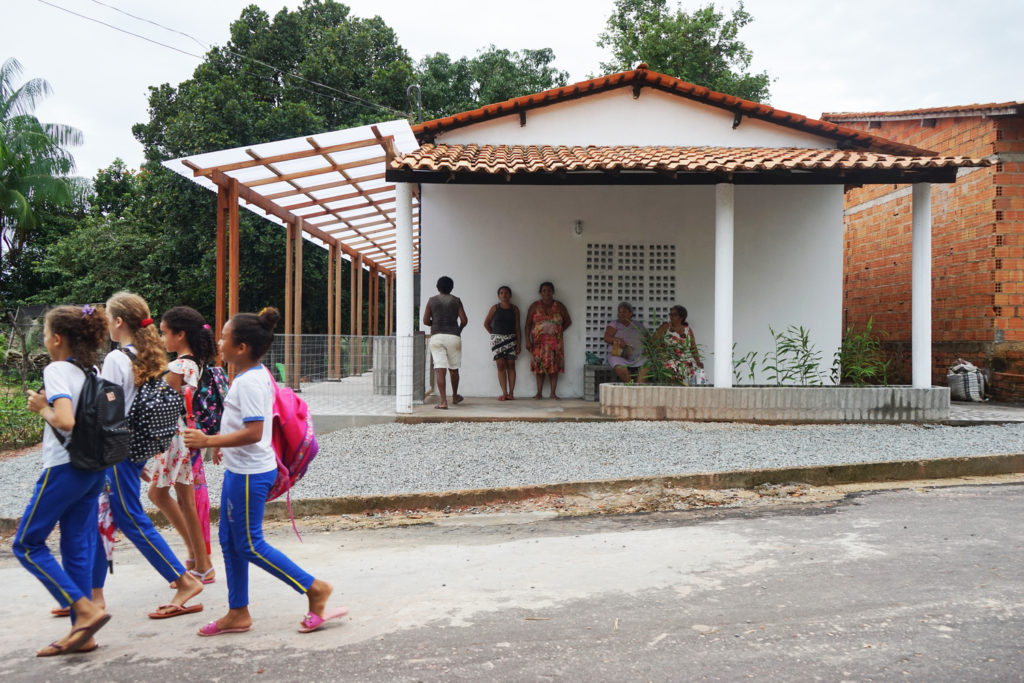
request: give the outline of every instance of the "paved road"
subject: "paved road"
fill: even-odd
[[[121,561],[108,586],[113,621],[101,634],[99,652],[38,661],[31,654],[61,630],[62,621],[44,616],[50,605],[37,584],[14,562],[7,544],[0,551],[0,578],[7,597],[0,605],[0,678],[11,680],[290,680],[416,681],[421,680],[894,680],[992,681],[1021,679],[1024,668],[1024,488],[1017,484],[886,491],[857,495],[840,502],[766,509],[565,519],[542,514],[452,517],[436,525],[385,529],[328,529],[306,521],[303,545],[282,526],[271,531],[275,542],[318,575],[334,582],[353,614],[342,622],[308,636],[294,632],[304,601],[258,571],[253,577],[255,629],[248,634],[201,639],[191,632],[225,608],[225,584],[213,584],[205,596],[206,613],[157,622],[143,615],[167,593],[133,550],[118,550]]]

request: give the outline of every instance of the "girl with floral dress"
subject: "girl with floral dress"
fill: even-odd
[[[150,477],[149,498],[172,524],[182,537],[190,554],[186,566],[191,574],[206,584],[214,583],[215,578],[207,541],[209,520],[205,534],[197,509],[195,497],[195,472],[193,468],[193,453],[184,445],[183,434],[186,426],[184,417],[178,419],[178,430],[167,451],[157,455],[151,460],[148,470]],[[161,319],[160,329],[165,349],[178,355],[168,364],[165,379],[169,385],[184,394],[197,389],[201,373],[200,364],[206,365],[213,359],[215,344],[212,333],[199,313],[186,305],[169,309]],[[200,457],[199,472],[205,482]],[[171,486],[175,492],[175,499],[170,496]]]

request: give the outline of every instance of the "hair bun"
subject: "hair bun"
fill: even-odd
[[[258,315],[262,326],[272,332],[280,318],[280,314],[277,308],[271,306],[263,308]]]

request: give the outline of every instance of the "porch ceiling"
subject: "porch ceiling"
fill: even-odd
[[[384,177],[387,158],[416,150],[418,144],[407,121],[396,120],[315,135],[207,153],[163,162],[166,167],[214,192],[234,179],[238,181],[240,199],[249,210],[282,226],[302,219],[304,238],[323,247],[334,243],[350,258],[362,253],[364,266],[395,272],[397,260],[396,187]],[[414,269],[419,269],[419,199],[413,196]]]
[[[725,182],[740,184],[861,184],[880,183],[954,183],[958,168],[990,165],[988,160],[963,157],[904,156],[865,151],[832,149],[640,146],[552,146],[528,145],[424,144],[421,148],[390,160],[386,176],[389,181],[436,183],[589,184],[709,184]]]

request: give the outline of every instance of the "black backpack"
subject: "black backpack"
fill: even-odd
[[[128,415],[128,420],[131,430],[131,435],[128,458],[135,463],[142,463],[154,456],[167,450],[177,432],[178,418],[186,414],[183,397],[160,376],[144,383],[138,387]],[[128,348],[121,348],[123,352],[134,360],[135,356]]]
[[[53,432],[68,452],[72,466],[85,471],[99,471],[120,463],[128,456],[131,432],[124,411],[124,396],[122,387],[98,376],[95,369],[84,370],[85,378],[75,412],[75,424],[68,439],[54,428]]]

